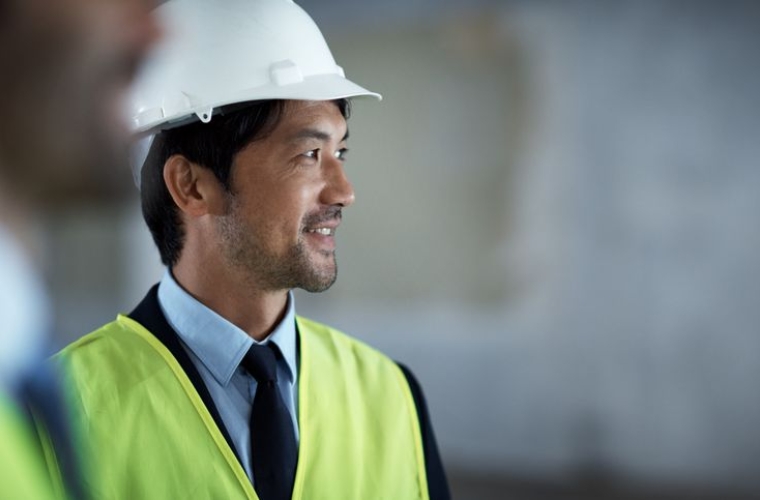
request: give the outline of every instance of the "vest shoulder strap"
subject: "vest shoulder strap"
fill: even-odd
[[[98,471],[90,485],[94,497],[107,499],[126,498],[156,499],[167,498],[212,498],[255,499],[255,494],[248,478],[195,388],[178,362],[160,341],[136,321],[120,315],[117,320],[82,338],[59,353],[58,358],[64,365],[67,381],[71,388],[73,405],[91,449],[90,453],[96,460],[93,468]],[[204,457],[201,462],[194,457]]]

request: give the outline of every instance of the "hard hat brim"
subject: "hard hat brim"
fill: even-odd
[[[369,97],[382,100],[381,94],[367,90],[338,74],[323,74],[305,77],[299,82],[284,85],[270,84],[240,91],[235,94],[205,101],[209,103],[197,108],[185,109],[168,116],[156,116],[143,121],[138,116],[133,131],[138,136],[178,127],[197,120],[202,116],[206,118],[202,121],[210,120],[214,110],[234,104],[267,100],[299,100],[322,101],[363,97]]]
[[[282,86],[273,84],[263,87],[242,91],[234,101],[225,104],[255,100],[279,99],[294,100],[311,100],[316,101],[360,97],[373,97],[382,101],[382,95],[368,90],[339,75],[333,74],[325,74],[306,77],[300,82]],[[252,98],[245,98],[248,94]]]

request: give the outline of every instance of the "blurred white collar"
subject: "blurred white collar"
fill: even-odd
[[[50,329],[51,309],[48,296],[41,279],[22,247],[12,236],[6,227],[0,224],[0,264],[3,270],[3,276],[0,282],[0,317],[3,323],[0,333],[0,384],[6,388],[12,387],[23,370],[42,356],[47,333]]]

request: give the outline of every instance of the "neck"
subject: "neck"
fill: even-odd
[[[288,296],[288,290],[272,291],[265,291],[257,289],[242,279],[241,273],[221,272],[212,266],[205,266],[201,263],[193,263],[182,258],[171,270],[175,279],[189,294],[224,318],[244,331],[255,340],[260,341],[266,338],[282,320],[286,313]]]

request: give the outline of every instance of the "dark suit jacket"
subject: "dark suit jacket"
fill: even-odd
[[[231,448],[236,453],[236,449],[208,391],[200,375],[182,345],[177,334],[167,321],[159,305],[157,294],[157,286],[153,286],[142,302],[128,315],[142,325],[164,344],[177,360],[190,379]],[[399,364],[408,381],[416,405],[422,435],[429,492],[431,500],[450,500],[450,495],[448,485],[421,387],[409,369],[403,365]]]

